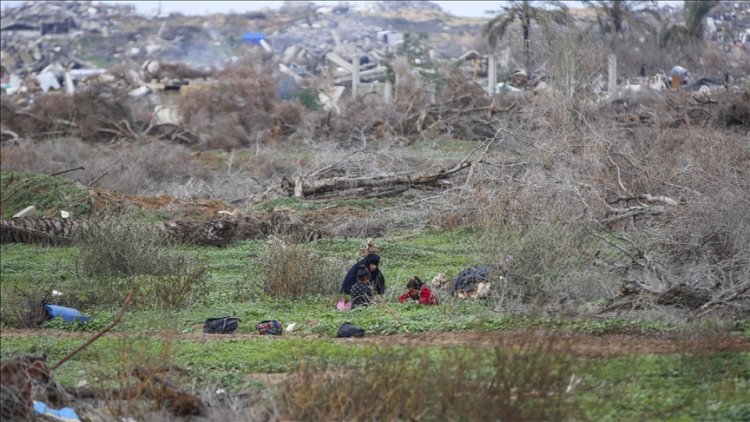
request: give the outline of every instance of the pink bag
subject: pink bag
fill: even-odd
[[[344,299],[343,298],[338,301],[336,308],[341,311],[350,310],[351,308],[351,302],[344,301],[346,300]]]

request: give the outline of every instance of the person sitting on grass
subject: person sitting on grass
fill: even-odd
[[[352,310],[359,306],[367,306],[372,302],[374,294],[372,289],[369,284],[370,272],[363,264],[357,272],[357,281],[351,288],[352,301],[351,306]]]
[[[406,283],[407,291],[398,298],[399,303],[403,303],[409,300],[413,300],[418,301],[419,304],[428,305],[439,305],[439,298],[432,292],[430,288],[423,283],[419,277],[415,276]]]
[[[364,258],[358,262],[348,271],[342,284],[341,293],[346,294],[351,294],[352,287],[356,284],[358,271],[363,265],[368,271],[368,276],[370,280],[370,286],[374,293],[380,295],[384,294],[385,290],[385,284],[384,277],[379,268],[380,260],[380,256],[374,253],[370,253]]]

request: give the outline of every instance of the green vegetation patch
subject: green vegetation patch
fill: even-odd
[[[584,376],[588,391],[582,398],[592,420],[607,421],[634,420],[750,420],[750,404],[747,399],[747,392],[750,388],[750,353],[686,353],[677,355],[641,355],[601,360],[590,366],[590,372]]]
[[[44,174],[30,173],[0,172],[0,184],[2,188],[2,195],[1,205],[3,218],[10,218],[16,213],[30,205],[36,206],[37,210],[45,214],[58,214],[60,210],[68,210],[78,217],[88,215],[92,208],[92,202],[88,190],[77,185],[63,178],[50,176]]]
[[[261,337],[215,340],[155,338],[133,335],[128,337],[110,336],[101,339],[55,371],[55,378],[64,385],[72,386],[84,380],[99,387],[116,386],[135,364],[159,369],[173,364],[182,370],[171,377],[185,386],[194,380],[203,385],[207,383],[236,392],[263,386],[253,374],[280,373],[297,373],[306,378],[307,388],[315,388],[320,400],[336,400],[335,384],[324,384],[319,379],[343,368],[376,383],[403,388],[431,391],[436,387],[431,374],[443,374],[458,391],[446,392],[456,395],[486,389],[488,380],[496,379],[512,391],[528,395],[528,399],[544,399],[533,393],[548,390],[556,395],[555,405],[570,410],[580,418],[605,421],[626,420],[748,420],[746,393],[750,385],[750,353],[687,353],[671,355],[637,355],[596,359],[549,354],[541,343],[538,350],[520,353],[499,347],[482,345],[414,347],[399,345],[386,347],[334,339],[279,337]],[[0,354],[3,360],[21,354],[46,352],[52,364],[84,342],[85,338],[23,337],[2,336]],[[391,366],[402,368],[386,379],[377,373]],[[304,372],[306,367],[325,371]]]

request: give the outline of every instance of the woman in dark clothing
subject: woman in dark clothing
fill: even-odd
[[[357,273],[360,267],[364,265],[369,272],[370,285],[375,294],[382,295],[385,291],[385,283],[383,274],[379,269],[380,257],[376,254],[368,254],[365,258],[358,262],[348,271],[342,284],[341,293],[346,294],[351,294],[351,290],[357,281]]]
[[[367,306],[372,302],[373,296],[373,291],[369,284],[369,280],[370,272],[363,264],[357,272],[357,282],[351,288],[352,301],[351,308],[352,310],[359,306]]]

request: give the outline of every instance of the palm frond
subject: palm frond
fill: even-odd
[[[498,42],[504,35],[507,29],[516,17],[515,13],[505,13],[494,18],[487,23],[483,28],[482,32],[484,37],[486,37],[491,48],[495,48]]]
[[[655,10],[651,8],[646,8],[641,10],[642,13],[645,13],[653,17],[657,22],[661,22],[662,18],[660,14]]]
[[[538,7],[533,8],[529,10],[531,19],[542,25],[547,25],[553,21],[558,24],[563,25],[570,23],[572,19],[567,11],[567,6],[561,5],[559,10],[549,10]]]
[[[669,25],[664,21],[659,36],[659,44],[661,48],[667,47],[672,41],[685,42],[690,35],[688,29],[683,25]]]
[[[639,3],[621,0],[599,0],[595,1],[587,0],[584,3],[596,9],[597,15],[597,19],[601,21],[603,19],[609,21],[611,30],[618,33],[618,26],[622,27],[626,22],[629,26],[647,30],[650,32],[655,32],[654,28],[643,22],[635,12],[644,12],[654,15],[660,22],[660,18],[657,13],[648,7],[641,9],[635,9],[634,5],[642,4],[651,5],[655,4],[654,0],[645,1]],[[603,23],[599,26],[603,33],[608,31],[604,31],[605,26]]]
[[[719,4],[719,1],[715,0],[705,1],[689,1],[685,0],[685,27],[692,38],[702,39],[703,35],[703,21],[713,8]]]

